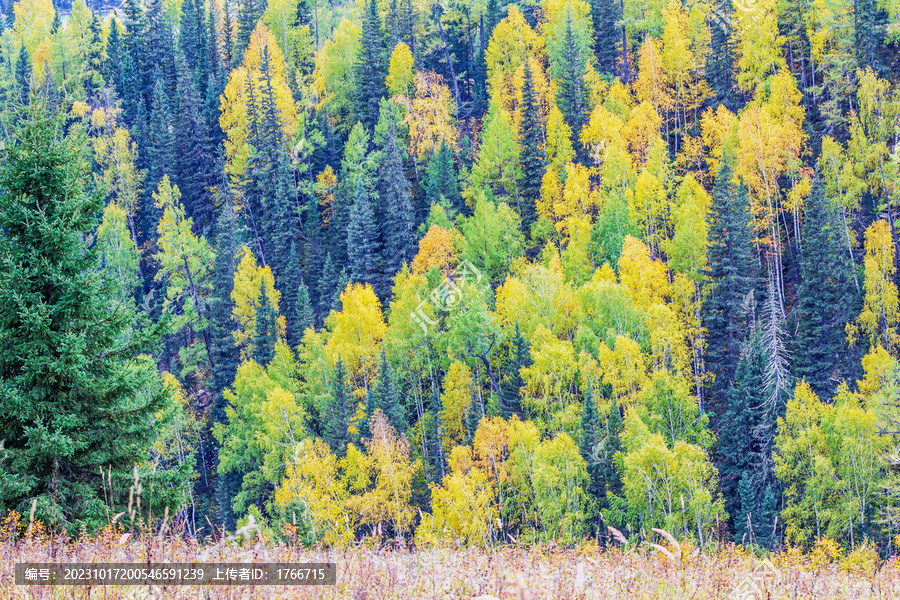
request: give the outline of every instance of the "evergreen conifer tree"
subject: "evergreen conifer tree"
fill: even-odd
[[[354,66],[355,103],[354,101],[357,118],[369,131],[373,131],[379,117],[381,99],[387,95],[385,79],[387,73],[386,54],[382,32],[382,25],[376,0],[366,0],[360,45]]]
[[[571,13],[567,13],[563,42],[562,56],[557,67],[558,74],[557,79],[558,83],[557,96],[559,109],[563,114],[566,122],[571,128],[574,135],[578,136],[587,122],[588,114],[588,93],[584,77],[587,61],[586,53],[575,33]],[[579,143],[578,147],[583,148]]]
[[[596,497],[600,495],[600,475],[601,465],[597,458],[597,446],[600,434],[597,414],[593,391],[589,382],[584,382],[582,392],[581,436],[579,446],[580,453],[586,462],[590,482],[588,486],[588,491],[591,496]]]
[[[390,424],[399,432],[406,428],[406,418],[401,389],[394,369],[387,357],[385,350],[383,348],[378,361],[378,377],[373,387],[373,407],[382,409]]]
[[[77,134],[63,135],[64,113],[54,114],[37,101],[31,105],[15,131],[16,142],[5,145],[0,163],[0,276],[0,434],[5,446],[0,453],[0,507],[27,513],[36,498],[35,517],[50,526],[105,523],[108,507],[103,498],[99,469],[112,469],[111,477],[130,478],[133,467],[145,460],[163,422],[158,416],[170,415],[171,397],[159,384],[156,365],[137,356],[160,338],[166,324],[141,332],[134,309],[124,305],[110,311],[113,281],[105,280],[97,266],[98,248],[86,249],[85,236],[94,229],[106,195],[102,188],[86,189],[83,156],[85,139]],[[170,479],[181,494],[184,482]]]
[[[307,328],[315,326],[315,318],[308,288],[301,278],[296,297],[292,327],[293,331],[292,337],[295,344],[302,340],[303,335]]]
[[[431,205],[436,204],[444,205],[455,211],[461,211],[463,207],[462,197],[460,193],[458,179],[451,150],[442,140],[439,150],[430,158],[424,180],[425,200],[424,205],[417,207],[417,220],[422,221],[427,217]]]
[[[710,32],[710,52],[707,62],[706,72],[710,89],[714,92],[716,104],[724,104],[728,109],[733,111],[737,108],[739,96],[735,87],[734,66],[735,60],[733,47],[731,17],[734,12],[730,2],[720,4],[721,17],[711,23]]]
[[[256,325],[253,343],[254,350],[253,355],[256,362],[264,366],[268,365],[274,357],[274,351],[277,338],[277,312],[273,307],[266,290],[265,284],[261,283],[259,297],[255,315]]]
[[[346,452],[346,447],[349,442],[349,415],[352,409],[350,393],[345,384],[346,372],[343,362],[340,357],[335,365],[326,413],[323,417],[324,421],[323,438],[334,453],[340,456],[344,456]]]
[[[387,132],[382,151],[382,166],[379,171],[380,197],[383,209],[382,230],[384,242],[384,281],[380,283],[383,293],[389,291],[392,278],[402,267],[404,263],[411,263],[416,253],[414,225],[415,221],[412,204],[410,183],[406,176],[400,146],[397,138],[394,120],[389,119]]]
[[[235,59],[240,60],[245,50],[249,44],[250,37],[260,18],[262,18],[266,8],[266,0],[241,0],[238,11],[237,20],[237,36],[235,42],[234,55]]]
[[[231,295],[234,285],[234,273],[237,267],[236,256],[244,241],[238,217],[233,208],[230,201],[225,199],[215,224],[216,230],[215,242],[216,256],[213,268],[212,283],[213,292],[209,300],[210,334],[214,368],[213,373],[213,384],[221,400],[221,391],[233,383],[239,361],[239,355],[232,333],[234,328],[232,313],[232,302]],[[217,403],[216,419],[224,419],[224,407]]]
[[[745,300],[751,301],[750,292],[757,289],[756,265],[753,258],[753,239],[750,222],[751,218],[745,188],[733,181],[733,173],[728,157],[724,157],[713,190],[712,222],[710,226],[709,269],[710,291],[703,304],[702,319],[708,334],[707,368],[714,374],[710,397],[714,410],[721,413],[739,359],[741,342],[747,334],[748,313]]]
[[[374,286],[378,285],[377,276],[380,244],[376,225],[367,187],[366,182],[360,179],[357,185],[357,189],[347,228],[347,243],[349,275],[350,281],[368,283]]]
[[[213,154],[208,137],[209,129],[204,116],[203,102],[195,85],[193,76],[184,55],[180,55],[178,61],[179,66],[177,84],[178,107],[176,117],[176,125],[179,133],[176,139],[176,145],[178,156],[176,176],[187,212],[200,224],[210,225],[215,216],[208,188],[212,182],[214,170]]]
[[[28,103],[31,91],[32,73],[32,62],[24,43],[20,48],[16,64],[15,76],[18,89],[20,102]]]
[[[526,61],[522,94],[521,147],[522,181],[520,200],[521,204],[519,208],[522,221],[522,228],[527,234],[536,218],[536,204],[540,197],[542,180],[546,169],[546,154],[543,147],[543,136],[539,116],[539,109],[533,83],[530,66]]]
[[[837,211],[830,207],[817,180],[807,201],[804,219],[800,262],[801,282],[797,290],[798,305],[796,310],[797,328],[793,341],[793,370],[797,379],[805,379],[819,397],[828,398],[833,396],[841,379],[849,379],[860,358],[846,343],[845,326],[859,314],[862,308],[860,295],[847,251],[844,226]]]
[[[618,49],[620,38],[617,24],[622,18],[622,4],[620,0],[591,0],[590,4],[594,33],[594,55],[596,56],[601,73],[611,77],[615,75]]]
[[[740,541],[747,521],[741,506],[750,506],[750,501],[746,499],[746,492],[741,492],[741,485],[748,485],[759,462],[760,444],[754,436],[758,426],[759,408],[763,403],[764,376],[766,360],[760,328],[754,326],[743,345],[737,365],[733,385],[726,392],[727,404],[721,418],[721,426],[715,451],[720,478],[720,487],[724,498],[726,512],[732,517],[732,529],[736,534],[736,541]],[[755,492],[752,505],[757,504]],[[748,484],[741,483],[746,478]]]
[[[521,395],[521,388],[525,385],[521,373],[521,368],[531,366],[532,362],[528,344],[517,323],[514,336],[510,342],[508,349],[507,360],[500,384],[501,392],[501,416],[507,419],[513,415],[522,416]]]

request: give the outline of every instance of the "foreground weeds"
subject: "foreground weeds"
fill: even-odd
[[[547,600],[626,599],[753,599],[900,598],[900,563],[898,559],[850,562],[833,557],[807,556],[797,552],[784,552],[761,559],[731,545],[711,555],[668,543],[625,550],[603,550],[590,544],[572,550],[548,546],[528,548],[505,547],[493,550],[458,549],[396,550],[360,547],[345,550],[311,549],[281,544],[264,544],[257,540],[225,541],[201,545],[172,535],[145,534],[137,535],[110,528],[102,534],[71,539],[54,538],[44,533],[17,540],[0,539],[0,599],[174,599],[299,599],[404,600],[410,599]],[[337,585],[326,587],[176,586],[88,587],[21,587],[14,585],[14,565],[18,562],[335,562],[338,566]]]

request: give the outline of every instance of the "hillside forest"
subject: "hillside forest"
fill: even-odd
[[[110,524],[175,522],[187,536],[217,536],[253,521],[271,538],[338,546],[361,542],[425,546],[556,542],[565,546],[593,536],[605,544],[660,528],[702,546],[731,542],[771,549],[833,543],[896,553],[900,530],[900,303],[897,280],[900,185],[900,7],[895,0],[725,0],[356,0],[125,0],[121,6],[3,0],[0,14],[0,507],[70,534]]]

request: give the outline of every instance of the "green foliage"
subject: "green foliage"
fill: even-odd
[[[155,384],[159,376],[151,361],[138,355],[160,336],[160,327],[145,331],[137,329],[134,309],[111,301],[116,295],[111,281],[100,276],[97,248],[87,250],[83,236],[92,230],[106,196],[102,187],[87,188],[83,166],[84,136],[63,134],[63,117],[36,100],[28,109],[15,132],[16,143],[5,146],[0,173],[0,257],[0,344],[4,349],[0,358],[0,414],[4,415],[2,429],[4,448],[0,471],[0,505],[27,513],[32,499],[38,499],[38,518],[49,525],[70,528],[81,524],[98,525],[106,516],[99,469],[112,469],[120,482],[147,458],[147,452],[170,414],[171,391]]]

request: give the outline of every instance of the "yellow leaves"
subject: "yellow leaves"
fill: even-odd
[[[411,97],[413,86],[413,70],[414,58],[408,45],[403,42],[399,42],[394,49],[390,58],[388,74],[386,78],[386,86],[391,96],[396,96]]]
[[[679,186],[676,197],[676,207],[673,212],[674,228],[674,235],[667,245],[666,251],[669,259],[669,267],[676,272],[684,274],[698,283],[703,276],[703,271],[707,264],[708,232],[708,220],[707,215],[713,200],[692,175],[687,175]]]
[[[231,312],[239,327],[233,333],[235,344],[241,348],[241,356],[244,361],[250,356],[252,349],[251,342],[256,332],[256,313],[259,306],[260,290],[264,284],[269,301],[276,310],[280,299],[280,292],[274,288],[274,277],[269,267],[260,267],[249,247],[245,246],[241,248],[239,263],[234,275],[234,288],[231,295],[234,306]],[[286,328],[286,321],[284,316],[279,316],[277,320],[279,336],[283,336]]]
[[[353,67],[360,44],[362,30],[360,25],[356,20],[343,19],[334,31],[332,39],[325,41],[321,49],[316,53],[313,80],[316,91],[320,100],[320,105],[328,109],[329,117],[340,133],[347,133],[356,121],[352,120],[355,85],[353,79]]]
[[[138,148],[131,138],[128,130],[118,126],[116,120],[120,110],[113,108],[107,109],[99,108],[90,112],[85,112],[81,118],[88,120],[91,130],[95,161],[102,170],[104,180],[115,195],[116,199],[128,212],[129,217],[133,218],[136,213],[143,191],[145,172],[137,168]]]
[[[610,349],[605,343],[599,346],[598,357],[603,383],[611,386],[614,394],[618,399],[620,405],[629,403],[632,398],[637,394],[647,379],[647,361],[638,343],[627,337],[618,334],[615,339],[614,348]]]
[[[264,60],[264,54],[268,55],[270,73],[273,78],[284,78],[286,74],[286,64],[284,56],[275,37],[265,24],[260,22],[251,33],[248,45],[243,54],[242,66],[249,71],[261,71]]]
[[[332,311],[325,323],[332,335],[326,345],[326,352],[332,364],[342,359],[356,390],[357,396],[363,395],[368,388],[369,382],[374,381],[377,364],[377,356],[381,348],[381,343],[387,328],[383,316],[380,302],[369,284],[354,283],[348,286],[340,295],[342,310],[338,312]]]
[[[733,134],[736,117],[721,103],[714,112],[710,107],[704,112],[701,121],[702,138],[709,150],[707,161],[709,171],[715,175],[718,171],[723,152],[732,148],[737,141]]]
[[[54,18],[55,12],[52,0],[20,0],[13,5],[14,23],[13,28],[37,66],[35,53],[39,45],[49,38],[51,25]]]
[[[615,115],[603,104],[598,104],[591,113],[588,125],[582,130],[580,137],[582,144],[592,148],[592,154],[597,162],[603,162],[597,158],[602,158],[609,146],[617,146],[623,149],[627,147],[623,137],[624,121]]]
[[[766,102],[766,106],[772,116],[777,119],[783,120],[788,116],[798,128],[802,128],[805,117],[805,110],[802,104],[803,95],[800,91],[792,74],[788,70],[783,70],[774,76],[768,86],[768,96]]]
[[[323,223],[327,224],[331,222],[335,209],[334,203],[335,191],[337,187],[337,179],[331,165],[327,165],[316,177],[315,192],[322,210]]]
[[[815,0],[812,4],[814,8],[809,11],[807,32],[810,42],[810,48],[813,58],[820,63],[824,63],[827,55],[842,57],[852,52],[855,33],[855,24],[854,5],[852,0]]]
[[[635,164],[642,165],[645,161],[650,150],[652,143],[660,138],[659,131],[661,120],[653,105],[646,101],[641,103],[632,110],[622,133],[627,143]]]
[[[523,65],[524,61],[532,58],[543,59],[545,52],[544,39],[530,27],[517,6],[511,6],[506,17],[495,26],[485,54],[487,69],[487,78],[491,103],[497,103],[511,112],[515,108],[512,101],[515,97],[515,73]]]
[[[578,367],[574,348],[569,340],[558,340],[542,325],[535,330],[531,343],[532,365],[521,369],[521,374],[525,384],[522,391],[522,404],[534,414],[539,414],[545,426],[557,429],[560,425],[571,427],[577,423],[566,422],[564,411],[577,400],[576,393],[576,375]]]
[[[580,217],[590,214],[596,206],[597,200],[597,192],[592,190],[590,183],[592,170],[578,163],[568,163],[565,168],[566,176],[565,184],[561,186],[555,171],[549,170],[545,173],[542,183],[542,193],[541,198],[537,203],[538,213],[551,221],[560,232],[567,228],[566,222],[572,217]]]
[[[648,36],[642,45],[639,53],[638,66],[638,76],[633,85],[635,96],[638,102],[651,104],[656,112],[660,113],[669,104],[667,75],[663,68],[663,61],[658,49],[656,41],[653,37]]]
[[[872,397],[883,389],[892,381],[898,362],[879,344],[872,348],[862,359],[862,365],[864,373],[864,379],[857,382],[860,395],[867,397]]]
[[[854,166],[841,145],[830,136],[823,137],[818,163],[826,193],[826,197],[831,201],[833,206],[840,206],[843,215],[858,208],[861,196],[865,188],[865,182],[854,173]],[[855,234],[848,231],[848,234],[852,236],[855,245]]]
[[[449,89],[440,75],[432,71],[420,72],[415,73],[414,79],[416,92],[414,99],[400,98],[401,102],[407,106],[407,113],[403,121],[409,128],[410,153],[421,157],[438,151],[442,141],[450,148],[456,149],[458,133],[455,124],[456,106]]]
[[[509,455],[509,427],[507,422],[500,417],[492,417],[486,416],[481,419],[473,438],[473,444],[475,456],[475,465],[488,475],[494,487],[498,489],[500,485],[504,483],[507,477],[506,460]]]
[[[443,273],[448,273],[453,267],[455,263],[455,254],[453,237],[450,231],[438,225],[432,225],[426,234],[419,242],[419,250],[411,265],[412,272],[417,275],[424,274],[436,266]]]
[[[252,33],[250,43],[244,55],[242,65],[231,72],[226,87],[220,99],[220,125],[227,136],[224,142],[227,161],[226,170],[235,181],[240,181],[245,173],[250,152],[250,146],[260,143],[251,137],[250,122],[252,114],[262,114],[263,91],[269,83],[262,69],[264,54],[268,57],[271,85],[284,134],[289,140],[296,123],[297,112],[292,93],[287,83],[285,59],[273,35],[263,23],[259,23]]]
[[[411,462],[409,452],[409,446],[405,438],[397,435],[396,431],[391,427],[383,413],[379,410],[373,415],[371,427],[372,435],[366,444],[368,455],[375,478],[375,487],[350,500],[349,507],[359,515],[361,524],[378,525],[387,523],[401,540],[413,523],[415,510],[410,503],[412,492],[412,481],[420,467],[419,461]]]
[[[895,262],[895,250],[890,228],[886,220],[882,219],[875,222],[867,229],[865,236],[865,293],[863,310],[855,321],[869,339],[871,345],[883,344],[889,352],[894,354],[900,342],[896,326],[900,320],[898,313],[898,289],[894,279],[896,271]],[[851,324],[847,326],[848,338],[854,344],[857,336],[857,327]]]
[[[91,108],[89,104],[85,102],[81,101],[75,101],[72,105],[71,111],[72,115],[76,117],[83,118],[91,112]]]
[[[287,475],[275,492],[274,500],[282,514],[300,518],[304,516],[310,517],[314,528],[314,535],[321,536],[324,543],[340,547],[348,544],[354,539],[356,523],[352,513],[344,509],[349,493],[340,476],[339,462],[324,442],[318,439],[305,439],[297,445],[293,459],[286,464]]]
[[[571,139],[571,128],[566,124],[563,116],[558,107],[554,105],[551,110],[547,120],[545,149],[547,158],[548,169],[559,171],[575,157]]]
[[[571,287],[566,281],[559,265],[548,268],[540,264],[531,264],[526,266],[519,277],[510,276],[497,290],[497,313],[500,320],[511,326],[520,325],[523,335],[529,339],[540,324],[555,335],[561,336],[570,332],[574,326],[572,313],[577,309],[577,299]]]
[[[735,13],[737,24],[736,33],[739,58],[738,62],[739,70],[737,81],[741,88],[748,91],[756,89],[772,74],[784,68],[786,64],[781,49],[786,39],[779,35],[778,27],[777,0],[760,0],[759,2],[737,4]]]
[[[768,104],[763,106],[751,106],[740,115],[737,128],[738,144],[735,172],[742,177],[750,192],[751,206],[757,219],[758,229],[762,232],[770,230],[762,240],[773,245],[777,243],[771,230],[778,227],[776,219],[780,211],[781,195],[779,180],[788,169],[796,170],[806,137],[799,124],[792,119],[789,113]]]
[[[471,369],[461,361],[454,361],[450,364],[443,381],[443,392],[441,396],[441,421],[443,425],[443,444],[445,451],[449,453],[454,447],[462,444],[466,436],[465,418],[469,408],[474,390]]]
[[[626,286],[633,301],[639,307],[646,308],[655,303],[663,303],[664,298],[670,296],[670,291],[666,267],[659,259],[651,259],[649,249],[643,242],[631,236],[626,236],[623,245],[622,253],[619,263],[619,267],[621,283]]]
[[[440,486],[431,483],[431,496],[432,514],[424,515],[415,535],[416,545],[440,545],[443,541],[469,544],[484,547],[490,544],[492,525],[497,516],[497,512],[494,506],[494,489],[489,483],[485,474],[479,468],[472,468],[464,472],[456,471],[446,476]]]

